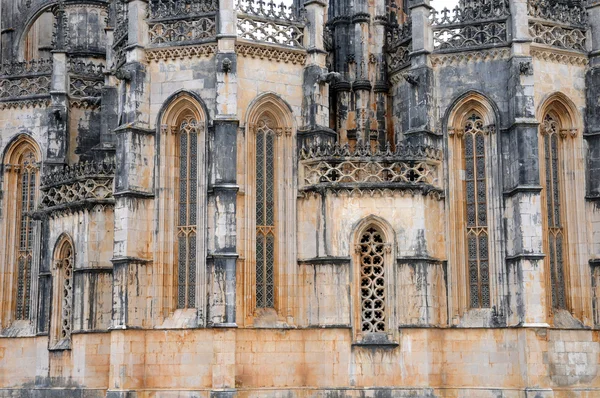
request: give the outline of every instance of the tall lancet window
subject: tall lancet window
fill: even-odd
[[[480,116],[474,113],[465,121],[463,138],[465,177],[465,201],[466,221],[465,230],[466,236],[470,307],[475,308],[490,308],[489,253],[488,207],[486,176],[486,134],[483,121]]]
[[[35,199],[38,169],[35,154],[31,151],[27,151],[22,155],[20,163],[16,166],[18,175],[18,184],[17,195],[19,195],[17,206],[18,224],[17,229],[18,233],[17,258],[17,264],[18,264],[16,312],[16,319],[28,319],[31,299],[30,295],[31,291],[31,274],[33,254],[33,221],[28,213],[35,209]]]
[[[51,348],[58,349],[66,349],[70,348],[72,329],[73,305],[73,280],[74,258],[74,251],[73,246],[69,238],[64,237],[59,240],[55,250],[54,261],[53,303],[52,308],[53,313],[52,318],[52,333],[51,338],[52,344]]]
[[[276,244],[275,201],[275,146],[276,136],[273,126],[273,122],[268,118],[261,118],[256,129],[256,234],[256,308],[274,308],[275,293],[274,288],[274,269]]]
[[[544,175],[542,179],[545,191],[546,229],[547,260],[549,263],[552,303],[553,308],[566,309],[565,278],[565,254],[564,250],[565,236],[562,213],[561,194],[561,170],[559,126],[557,120],[551,115],[547,113],[542,126],[542,142],[543,150],[542,154]]]
[[[197,232],[198,168],[198,123],[196,119],[189,117],[182,121],[178,130],[178,156],[179,162],[178,185],[178,202],[177,245],[177,308],[195,308],[196,276]]]
[[[383,235],[377,228],[370,226],[360,236],[360,241],[357,246],[357,251],[360,256],[360,279],[361,329],[362,333],[386,332],[386,271],[385,256],[386,246]]]

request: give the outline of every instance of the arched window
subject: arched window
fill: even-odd
[[[273,120],[266,116],[259,120],[256,130],[256,148],[255,152],[256,156],[255,162],[256,166],[256,304],[257,308],[274,308],[275,295],[274,288],[274,275],[276,242],[275,201],[276,191],[275,176],[276,165],[275,152],[275,143],[276,137]]]
[[[204,318],[206,275],[206,224],[207,202],[206,196],[207,184],[206,173],[206,117],[202,106],[198,100],[187,93],[178,93],[167,103],[161,117],[161,131],[157,138],[158,161],[157,178],[157,213],[158,227],[156,262],[159,270],[156,274],[156,279],[159,313],[163,316],[168,316],[175,309],[198,308],[198,321],[204,323]]]
[[[8,294],[3,294],[5,305],[5,314],[13,314],[16,320],[29,320],[32,301],[32,275],[34,266],[35,232],[35,223],[30,214],[36,207],[36,199],[39,183],[39,166],[40,156],[36,145],[30,137],[24,137],[15,142],[8,150],[5,157],[4,170],[4,197],[2,209],[2,231],[5,259],[6,266],[3,273],[5,278],[4,289],[8,289]]]
[[[73,244],[69,238],[65,236],[59,239],[54,253],[53,298],[51,329],[51,348],[56,349],[66,349],[70,348],[73,318],[73,285],[74,253]]]
[[[387,331],[386,306],[386,277],[387,279],[386,271],[387,265],[385,259],[386,244],[384,236],[380,230],[373,226],[369,226],[360,236],[360,241],[357,245],[357,251],[360,256],[360,287],[361,333],[384,333]]]
[[[552,308],[566,309],[565,274],[565,267],[566,257],[564,248],[566,236],[563,223],[562,188],[563,184],[562,179],[563,170],[561,170],[562,158],[561,154],[562,150],[559,136],[560,130],[558,118],[550,113],[545,115],[541,129],[541,144],[542,150],[541,154],[542,185],[544,189],[545,220],[545,246],[550,277]]]
[[[469,286],[469,299],[471,308],[485,308],[490,307],[489,262],[489,243],[486,156],[486,134],[482,118],[476,113],[472,113],[464,123],[463,156],[465,174],[464,189],[466,199],[464,203],[466,218],[465,228]]]
[[[239,308],[240,317],[247,324],[260,324],[266,326],[275,326],[293,323],[294,311],[297,306],[295,302],[296,255],[295,248],[295,183],[294,165],[296,153],[294,149],[293,122],[291,108],[278,95],[264,92],[249,107],[246,119],[246,133],[244,137],[244,150],[239,157],[240,180],[245,193],[243,206],[240,210],[245,219],[241,229],[245,232],[245,238],[241,240],[242,244],[243,271],[240,285],[243,290],[240,295],[251,299],[245,300]]]
[[[46,11],[40,15],[30,27],[25,37],[24,50],[24,60],[29,61],[39,59],[47,59],[51,57],[53,30],[55,19],[51,11]]]
[[[448,194],[447,209],[449,216],[449,226],[448,253],[450,264],[450,281],[453,294],[450,303],[453,318],[457,321],[470,310],[487,310],[499,304],[500,283],[503,273],[504,248],[499,244],[493,243],[502,241],[503,228],[502,217],[502,191],[497,162],[499,157],[495,124],[495,111],[489,100],[480,94],[472,92],[463,96],[448,113]]]

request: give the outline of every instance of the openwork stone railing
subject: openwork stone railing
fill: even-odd
[[[547,0],[528,0],[529,29],[530,35],[535,43],[543,44],[570,50],[586,51],[587,13],[583,5],[575,2],[572,4],[560,4],[555,1]]]
[[[303,47],[304,30],[305,22],[304,14],[292,6],[289,7],[282,3],[278,5],[271,0],[268,4],[261,0],[239,0],[237,4],[237,31],[239,38],[254,41],[293,47]]]
[[[434,49],[440,51],[479,47],[487,47],[498,46],[507,44],[508,36],[508,19],[510,15],[509,0],[481,0],[462,7],[457,6],[452,12],[446,8],[440,12],[432,11],[431,20],[434,37]]]
[[[149,40],[152,45],[159,46],[188,45],[215,39],[217,34],[216,21],[216,13],[218,10],[218,0],[151,0],[148,7]]]
[[[34,96],[49,95],[51,82],[52,66],[52,60],[35,60],[33,61],[2,64],[0,71],[0,101],[17,99]]]
[[[410,63],[410,59],[409,55],[412,50],[412,21],[410,18],[402,25],[393,25],[388,28],[386,39],[388,72],[392,74],[407,67]]]
[[[302,190],[309,190],[321,187],[344,189],[378,188],[391,189],[413,188],[421,186],[427,190],[436,189],[440,186],[439,175],[442,156],[441,151],[431,147],[421,146],[404,146],[398,145],[393,152],[389,146],[384,151],[373,150],[368,146],[360,144],[353,150],[347,145],[341,146],[337,144],[334,146],[303,148],[301,152],[300,185]]]
[[[102,64],[97,64],[69,58],[67,68],[70,79],[69,85],[70,95],[73,97],[101,97],[101,90],[104,83],[104,72],[105,66]]]
[[[100,162],[87,162],[61,168],[42,176],[42,197],[39,208],[46,212],[56,210],[85,207],[89,205],[114,203],[113,190],[113,183],[115,168],[114,163]]]

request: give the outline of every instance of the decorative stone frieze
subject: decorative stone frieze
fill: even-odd
[[[432,55],[430,59],[433,67],[439,66],[456,65],[461,65],[470,63],[495,61],[502,60],[508,60],[510,57],[510,49],[506,48],[500,48],[498,49],[489,49],[477,51],[466,52],[446,54],[440,54]]]
[[[147,61],[174,60],[188,58],[207,57],[216,54],[217,50],[216,44],[205,44],[201,45],[178,47],[154,49],[148,49],[146,52]]]
[[[535,49],[535,48],[531,50],[531,54],[533,58],[551,62],[573,65],[582,66],[587,66],[589,62],[588,58],[584,55],[571,54],[567,54],[560,52],[549,50]]]
[[[286,63],[296,64],[305,65],[307,55],[305,51],[301,51],[254,44],[255,43],[238,43],[235,48],[237,53],[242,56],[246,57],[263,59]]]
[[[559,26],[541,23],[542,22],[531,22],[529,25],[529,32],[534,43],[537,43],[564,49],[586,52],[586,33],[585,29]]]

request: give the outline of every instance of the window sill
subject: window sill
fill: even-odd
[[[63,339],[47,349],[50,351],[55,351],[53,352],[71,350],[71,344],[70,340],[66,339]]]
[[[372,348],[376,348],[393,349],[399,346],[399,343],[394,341],[390,340],[387,334],[383,333],[372,333],[363,336],[362,340],[352,343],[352,346]]]

